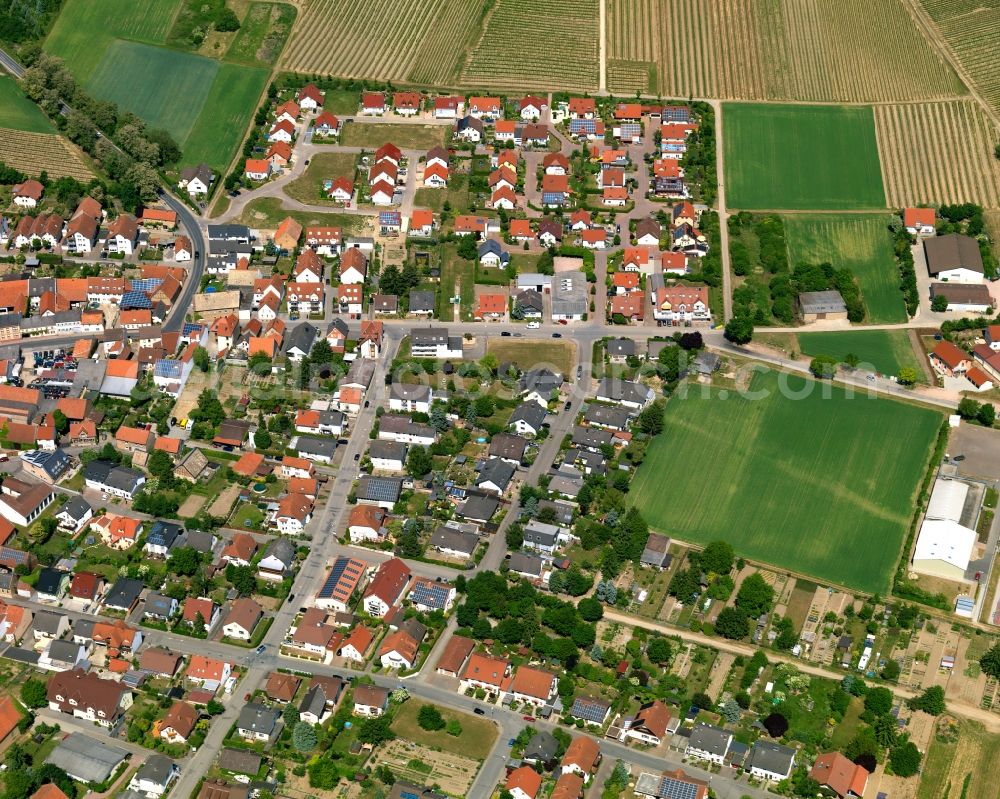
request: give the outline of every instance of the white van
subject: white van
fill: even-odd
[[[540,322],[536,321],[531,321],[526,324],[527,329],[540,329]]]

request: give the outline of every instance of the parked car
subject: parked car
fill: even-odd
[[[527,329],[540,329],[540,322],[536,321],[531,321],[526,324]]]
[[[477,715],[485,715],[485,711],[481,708],[477,707],[475,708],[474,709],[474,713]]]

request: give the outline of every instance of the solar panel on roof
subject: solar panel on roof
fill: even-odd
[[[445,604],[448,592],[446,588],[438,584],[418,583],[411,592],[411,599],[414,603],[443,608]]]
[[[200,333],[204,326],[199,323],[188,322],[184,324],[182,331],[182,335],[187,336],[193,333]]]
[[[148,295],[141,291],[133,290],[124,293],[120,305],[121,310],[140,309],[148,309],[152,307],[152,303]]]
[[[141,278],[141,279],[130,280],[131,289],[136,291],[149,292],[153,292],[163,284],[163,278]]]
[[[661,780],[658,790],[657,796],[663,799],[696,799],[699,786],[689,783],[680,781],[670,777],[664,776]]]
[[[602,723],[608,711],[605,708],[584,698],[578,698],[575,701],[571,712],[575,717],[598,723]]]
[[[181,361],[169,360],[164,359],[156,362],[154,366],[154,375],[158,377],[173,378],[181,377],[182,372]]]

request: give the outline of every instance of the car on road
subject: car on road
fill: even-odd
[[[523,715],[523,720],[530,723],[534,723],[537,719],[534,717],[529,715],[525,715],[524,717]]]
[[[244,697],[244,701],[249,701],[251,698],[252,694],[251,692],[247,692]]]
[[[477,715],[485,715],[485,711],[482,708],[476,707],[473,712]]]
[[[305,161],[305,165],[308,166],[310,163],[310,159],[306,159]]]
[[[255,652],[258,654],[263,654],[266,650],[266,645],[261,644],[256,648]]]
[[[360,453],[356,453],[354,456],[354,461],[356,462],[360,460]]]
[[[288,595],[287,600],[289,602],[293,601],[295,597],[295,595],[296,594],[292,593]]]
[[[567,401],[564,405],[564,410],[570,410],[571,406],[571,401]]]
[[[562,334],[558,332],[551,333],[553,338],[561,338],[562,336]]]
[[[500,337],[509,337],[512,335],[510,331],[502,331],[500,335],[502,336]]]
[[[582,364],[577,366],[576,374],[578,378],[582,376],[583,372],[583,368]]]
[[[365,400],[364,404],[364,408],[368,408],[370,406],[370,402],[369,400]]]
[[[507,743],[508,747],[512,747],[515,743],[516,738],[510,738]]]
[[[540,322],[536,321],[532,321],[527,323],[526,327],[528,328],[526,329],[539,329],[540,327]]]

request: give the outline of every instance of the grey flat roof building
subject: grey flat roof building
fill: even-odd
[[[82,782],[93,783],[103,783],[109,778],[116,768],[129,754],[126,750],[112,746],[82,733],[72,733],[54,749],[45,761],[60,768],[70,776]]]
[[[840,293],[834,290],[827,291],[805,292],[799,294],[799,303],[803,314],[818,314],[843,313],[847,311],[846,305]]]

